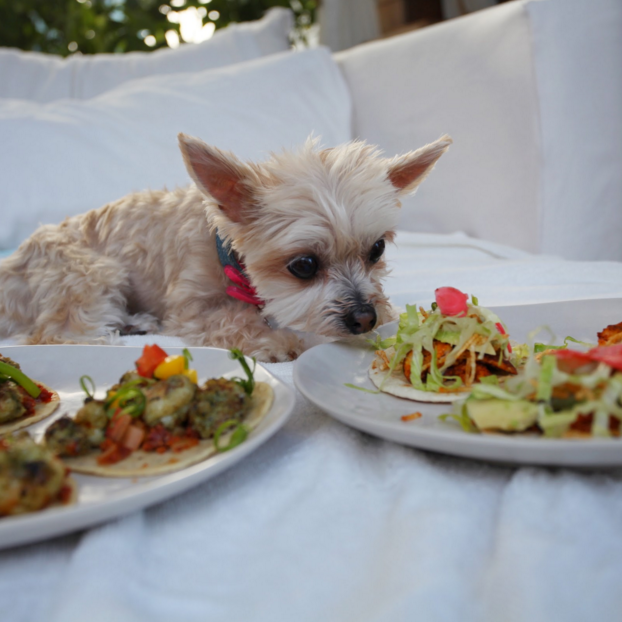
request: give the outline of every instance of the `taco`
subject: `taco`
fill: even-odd
[[[428,311],[407,305],[406,312],[400,316],[397,334],[376,344],[378,348],[369,370],[369,377],[379,390],[400,397],[418,401],[446,403],[458,400],[477,383],[498,383],[500,378],[516,374],[522,358],[513,353],[507,330],[498,317],[489,310],[479,305],[474,296],[469,304],[467,295],[454,288],[444,287],[436,290],[436,301]]]
[[[622,416],[622,343],[611,346],[599,346],[584,352],[564,348],[550,351],[541,357],[531,356],[519,374],[507,381],[503,387],[483,385],[476,386],[470,396],[454,406],[453,412],[440,416],[443,420],[454,419],[468,432],[490,432],[510,434],[523,433],[565,438],[620,437]]]
[[[77,495],[77,486],[63,462],[48,449],[38,444],[24,431],[16,435],[11,435],[0,439],[0,517],[16,515],[38,511],[51,507],[69,504],[75,502]]]
[[[196,370],[188,369],[189,352],[185,350],[185,356],[169,356],[157,346],[146,346],[143,355],[136,363],[136,371],[126,373],[115,386],[108,390],[105,398],[97,401],[90,392],[74,419],[66,416],[53,423],[45,432],[45,444],[60,456],[71,470],[78,473],[114,477],[154,476],[174,472],[202,461],[218,452],[231,449],[244,441],[250,431],[257,426],[270,409],[273,401],[273,392],[269,383],[255,383],[253,373],[240,351],[232,351],[232,355],[238,359],[247,375],[246,379],[211,379],[198,386]]]
[[[19,364],[7,357],[0,355],[0,436],[6,435],[33,424],[44,419],[52,414],[59,406],[60,398],[57,393],[42,383],[31,379],[22,372]]]

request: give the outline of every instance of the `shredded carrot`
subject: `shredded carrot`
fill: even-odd
[[[412,414],[402,415],[401,420],[405,422],[415,420],[422,417],[421,413],[417,411],[418,412],[410,413]]]

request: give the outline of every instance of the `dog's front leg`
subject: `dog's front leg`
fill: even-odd
[[[227,348],[239,348],[244,354],[255,357],[262,362],[281,362],[295,360],[304,351],[304,342],[290,329],[274,329],[270,327],[255,307],[246,303],[227,298],[217,305],[203,304],[198,301],[190,302],[170,310],[164,322],[164,334],[178,336],[191,345]]]

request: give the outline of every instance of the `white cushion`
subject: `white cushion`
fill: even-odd
[[[302,52],[287,52],[232,66],[203,72],[158,76],[132,81],[89,100],[60,100],[46,104],[14,100],[0,100],[0,169],[4,172],[0,192],[0,248],[11,248],[30,234],[38,224],[59,222],[64,218],[102,205],[132,191],[185,185],[190,182],[177,145],[177,132],[194,135],[217,147],[230,150],[243,159],[258,159],[267,156],[268,152],[298,146],[313,132],[328,146],[351,140],[351,103],[346,85],[328,50],[319,48]]]
[[[539,0],[527,4],[532,26],[537,85],[540,107],[542,138],[542,250],[572,259],[622,260],[622,2],[618,0]]]
[[[537,96],[533,74],[529,22],[524,6],[516,1],[400,36],[360,46],[335,55],[350,88],[354,104],[353,119],[355,136],[381,146],[389,156],[415,149],[447,133],[455,140],[414,196],[404,201],[400,227],[412,231],[449,233],[456,231],[531,251],[538,251],[539,140]]]
[[[352,49],[336,55],[352,93],[354,134],[384,148],[388,154],[408,151],[449,132],[455,142],[414,197],[404,202],[401,226],[408,230],[447,233],[456,231],[534,252],[560,255],[569,259],[622,260],[622,72],[622,3],[618,0],[537,0],[511,2],[402,36]]]
[[[257,21],[231,25],[216,32],[212,38],[200,44],[185,44],[176,49],[163,49],[152,52],[132,52],[125,54],[75,55],[64,59],[52,55],[0,48],[0,97],[25,99],[41,102],[47,102],[63,98],[86,99],[100,94],[128,80],[158,74],[197,71],[224,66],[287,50],[289,46],[289,35],[292,25],[292,14],[288,9],[276,8],[267,12],[263,19]]]

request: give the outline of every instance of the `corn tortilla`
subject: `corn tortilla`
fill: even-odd
[[[33,382],[49,391],[52,395],[51,401],[44,403],[39,402],[35,406],[35,413],[30,416],[23,416],[18,419],[0,425],[0,436],[4,436],[38,422],[50,416],[60,405],[60,397],[57,392],[51,389],[41,382],[35,381]]]
[[[401,366],[399,366],[387,377],[388,370],[381,370],[377,368],[370,367],[369,372],[369,376],[373,384],[383,392],[402,398],[416,401],[432,403],[452,403],[464,397],[467,392],[464,391],[452,393],[425,391],[415,389],[409,381],[405,377]]]
[[[100,449],[95,449],[87,455],[62,459],[72,472],[93,475],[109,477],[131,477],[163,475],[183,469],[202,461],[217,453],[213,440],[207,439],[201,441],[195,446],[180,452],[167,451],[163,453],[147,452],[139,449],[133,452],[126,458],[114,464],[106,465],[97,464],[97,459],[101,454]],[[266,383],[257,382],[251,397],[251,406],[248,414],[243,423],[250,430],[254,429],[261,421],[271,408],[274,399],[272,387]],[[226,446],[232,433],[221,435],[219,443]]]

